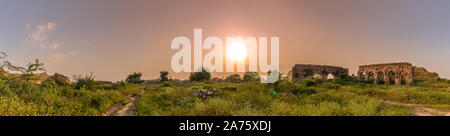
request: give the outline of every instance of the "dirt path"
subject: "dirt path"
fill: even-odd
[[[450,111],[445,111],[429,108],[424,105],[416,104],[402,103],[391,101],[384,101],[384,103],[398,105],[406,106],[415,108],[414,109],[414,114],[417,116],[450,116]]]
[[[116,104],[111,107],[103,113],[102,112],[101,116],[136,116],[135,107],[137,101],[142,94],[144,94],[144,92],[142,89],[137,95],[127,96],[128,100],[129,98],[129,103],[128,103],[125,105],[121,106],[120,104]]]

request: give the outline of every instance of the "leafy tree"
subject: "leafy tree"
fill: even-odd
[[[129,83],[138,84],[142,83],[145,81],[141,80],[142,74],[143,73],[135,72],[133,74],[129,75],[128,76],[125,81]]]
[[[161,82],[169,81],[168,75],[170,74],[166,71],[161,71],[160,74]]]
[[[193,72],[191,73],[189,78],[191,82],[192,81],[205,81],[210,80],[211,76],[210,71],[209,73],[206,69],[202,67],[201,70],[201,72]]]
[[[226,78],[227,83],[228,82],[231,82],[236,83],[241,81],[241,76],[238,74],[234,74],[229,76]]]
[[[246,72],[243,76],[243,80],[247,82],[250,81],[255,81],[260,80],[259,74],[256,72]]]

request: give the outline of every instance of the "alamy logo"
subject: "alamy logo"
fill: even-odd
[[[194,43],[193,60],[194,72],[201,72],[203,66],[209,72],[224,72],[223,62],[225,58],[226,67],[225,72],[245,72],[246,60],[248,59],[248,72],[255,72],[270,73],[267,75],[261,75],[261,83],[273,83],[277,81],[279,76],[279,37],[270,37],[270,64],[268,64],[268,37],[260,37],[257,39],[254,37],[248,37],[245,39],[242,37],[226,37],[226,53],[224,53],[224,43],[220,38],[212,36],[207,38],[203,41],[202,29],[194,29]],[[171,67],[174,72],[192,72],[192,65],[191,61],[192,57],[191,50],[192,49],[191,42],[187,37],[180,36],[173,39],[171,45],[171,49],[179,49],[179,51],[172,56]],[[209,49],[211,51],[203,57],[203,49]],[[235,65],[237,65],[237,71],[235,71]],[[258,72],[258,65],[260,70]],[[258,61],[258,55],[259,57],[259,64]],[[183,49],[180,49],[181,45]],[[213,46],[215,47],[211,50]]]

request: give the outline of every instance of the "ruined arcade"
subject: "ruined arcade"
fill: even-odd
[[[288,75],[288,79],[295,82],[301,81],[302,79],[309,78],[313,78],[315,74],[316,75],[320,75],[320,76],[323,80],[332,79],[341,75],[348,75],[349,71],[348,69],[341,67],[324,65],[320,65],[300,64],[296,64],[292,69]]]
[[[408,85],[412,84],[414,75],[414,68],[412,64],[404,62],[400,63],[391,63],[379,64],[363,65],[359,67],[358,74],[358,79],[367,81],[370,80],[368,79],[373,80],[374,84],[378,84],[378,81],[382,81],[386,84],[390,84],[390,83],[394,82],[395,85],[400,85],[402,84],[402,80]]]

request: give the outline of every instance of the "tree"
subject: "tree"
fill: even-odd
[[[210,71],[209,73],[206,69],[202,67],[201,70],[201,72],[193,72],[191,73],[189,78],[191,82],[192,81],[205,81],[210,80],[211,76]]]
[[[3,69],[3,71],[5,67],[9,70],[19,72],[22,74],[20,77],[23,80],[29,81],[30,80],[34,80],[36,79],[35,75],[38,74],[35,72],[45,72],[44,64],[39,61],[39,59],[35,59],[34,63],[30,63],[25,67],[16,66],[14,65],[10,62],[6,60],[7,54],[3,52],[0,52],[0,69]]]
[[[256,72],[246,72],[243,76],[243,80],[247,82],[250,81],[256,81],[260,80],[259,74]]]
[[[125,81],[129,83],[138,84],[142,83],[145,81],[141,80],[142,74],[143,73],[137,72],[132,73],[134,74],[128,75],[128,76]]]
[[[168,75],[170,74],[166,71],[161,71],[160,74],[161,82],[169,81]]]
[[[227,83],[228,82],[231,82],[236,83],[241,81],[241,76],[238,74],[234,74],[229,76],[226,78]]]

